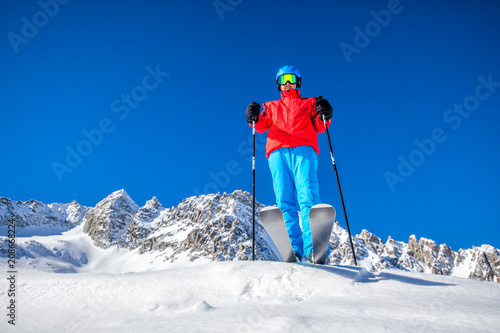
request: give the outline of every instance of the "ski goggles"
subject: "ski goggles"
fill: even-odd
[[[298,82],[298,77],[294,74],[284,74],[280,76],[279,76],[277,80],[277,82],[279,85],[283,85],[287,83],[288,82],[290,82],[290,84],[297,84]]]

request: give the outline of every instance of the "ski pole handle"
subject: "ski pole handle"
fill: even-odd
[[[255,187],[255,122],[256,124],[255,118],[252,123],[253,132],[252,137],[253,135],[253,142],[252,163],[252,261],[256,260],[255,259],[255,220],[256,208]]]
[[[252,168],[254,171],[255,167],[255,123],[256,123],[254,118],[252,125],[253,145],[253,149],[252,164]]]

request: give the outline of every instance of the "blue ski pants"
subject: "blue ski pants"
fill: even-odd
[[[312,240],[309,219],[309,211],[312,206],[320,203],[319,188],[317,176],[317,170],[318,164],[316,151],[311,146],[300,146],[291,148],[281,148],[274,151],[269,156],[268,161],[272,176],[277,206],[282,210],[293,250],[308,258],[312,250]],[[298,211],[300,211],[302,226],[302,230],[300,225]]]

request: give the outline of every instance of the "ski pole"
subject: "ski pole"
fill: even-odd
[[[255,195],[255,118],[252,125],[253,129],[253,144],[252,165],[252,195],[253,199],[252,208],[252,261],[256,260],[255,259],[255,208],[256,204]]]
[[[355,266],[357,266],[357,261],[350,230],[347,215],[343,197],[340,183],[336,165],[333,153],[333,151],[330,137],[329,132],[325,118],[323,115],[323,120],[326,131],[328,141],[329,145],[332,162],[335,174],[338,187],[341,201],[344,215],[346,223],[348,233],[350,241],[351,250],[353,255]]]

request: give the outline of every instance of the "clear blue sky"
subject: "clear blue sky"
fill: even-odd
[[[260,103],[280,98],[274,82],[277,69],[286,64],[296,65],[303,75],[302,95],[326,97],[335,109],[330,133],[353,234],[366,228],[386,241],[388,236],[404,241],[412,234],[450,245],[454,250],[487,243],[500,248],[500,156],[500,60],[500,3],[496,1],[266,1],[80,1],[76,0],[6,1],[0,1],[0,73],[1,143],[0,195],[16,200],[36,199],[45,203],[77,201],[91,207],[115,190],[124,188],[140,206],[155,195],[165,207],[176,206],[183,198],[203,193],[251,190],[251,133],[244,116],[245,107],[254,100]],[[341,226],[345,226],[325,133],[320,135],[319,177],[322,201],[336,206]],[[265,204],[275,204],[271,181],[263,144],[266,135],[258,135],[257,164],[257,200]]]

